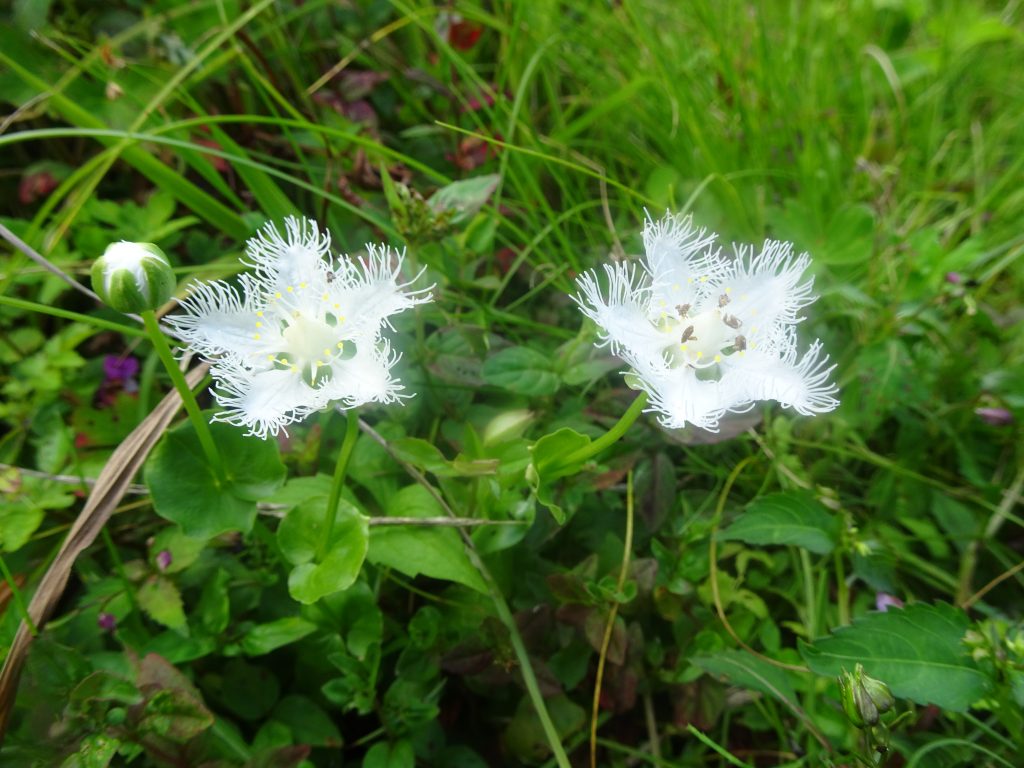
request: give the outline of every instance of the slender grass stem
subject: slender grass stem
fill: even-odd
[[[606,623],[599,656],[592,702],[590,730],[590,768],[597,768],[597,735],[599,706],[605,665],[616,620],[619,603],[617,598],[612,604]],[[622,561],[616,587],[617,596],[623,591],[628,572],[632,550],[634,513],[633,474],[631,470],[627,475],[626,523]]]
[[[541,724],[556,763],[561,768],[572,768],[561,739],[548,711],[526,648],[511,610],[498,584],[477,551],[474,541],[464,528],[460,528],[459,533],[463,541],[465,552],[485,583],[499,619],[506,628],[517,659],[522,677],[535,712]],[[386,439],[365,422],[360,422],[359,426],[393,458],[415,481],[425,488],[450,518],[458,517],[441,494],[420,471],[396,456]]]
[[[327,504],[326,517],[323,534],[317,549],[317,560],[322,561],[329,549],[339,502],[346,475],[349,462],[359,431],[359,419],[354,409],[350,409],[345,412],[346,418],[346,430],[342,445],[339,451],[333,476],[331,489]]]
[[[173,356],[164,334],[152,310],[142,312],[143,321],[150,340],[181,398],[188,416],[195,430],[202,449],[217,479],[223,483],[227,480],[222,460],[214,442],[209,426],[200,409],[193,393]]]
[[[113,331],[127,336],[146,337],[147,333],[141,329],[96,317],[39,303],[6,296],[0,296],[0,306],[8,306],[19,309],[36,312],[74,321],[93,326],[101,329]]]

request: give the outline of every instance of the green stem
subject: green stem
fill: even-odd
[[[0,305],[36,312],[79,322],[99,328],[114,331],[127,336],[146,337],[146,333],[140,329],[100,318],[30,301],[7,296],[0,296]]]
[[[4,559],[0,556],[0,569],[7,583],[18,611],[33,637],[38,636],[38,629],[29,612],[20,589],[18,588],[17,584]]]
[[[842,550],[837,548],[834,554],[834,564],[836,577],[837,591],[838,623],[841,627],[850,624],[850,615],[849,590],[846,581]]]
[[[226,478],[223,465],[207,423],[190,388],[171,351],[166,338],[152,310],[148,310],[141,313],[149,337],[158,355],[181,398],[188,416],[195,430],[203,451],[218,480],[225,482]]]
[[[347,471],[347,467],[358,435],[359,427],[358,415],[354,409],[349,409],[346,413],[347,423],[344,439],[338,455],[327,505],[326,518],[323,534],[317,550],[317,560],[322,561],[329,549],[339,502]]]
[[[641,392],[634,400],[615,425],[604,434],[589,445],[571,454],[565,460],[565,464],[577,463],[595,456],[619,440],[639,417],[647,403],[648,396],[646,392]]]
[[[499,618],[509,631],[509,635],[529,697],[544,731],[549,745],[559,768],[572,768],[556,728],[550,717],[526,648],[511,611],[503,595],[474,549],[467,547],[467,552],[487,584]]]
[[[590,768],[597,768],[597,737],[599,706],[605,666],[619,606],[619,598],[624,588],[627,579],[632,550],[634,519],[633,473],[629,470],[627,477],[626,519],[623,556],[616,587],[616,599],[612,604],[607,619],[599,656],[592,702],[590,730]],[[652,742],[652,749],[657,750],[656,744]]]

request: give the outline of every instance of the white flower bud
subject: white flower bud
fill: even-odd
[[[94,263],[91,274],[93,289],[106,304],[121,313],[136,313],[156,309],[169,300],[177,283],[167,258],[159,248],[151,243],[138,243],[122,241],[109,245],[103,255]]]

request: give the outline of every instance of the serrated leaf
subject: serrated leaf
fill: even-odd
[[[827,554],[833,550],[839,538],[839,522],[827,508],[806,492],[785,492],[763,496],[757,499],[725,530],[718,535],[723,540],[735,540],[757,545],[796,545],[818,554]]]
[[[914,603],[903,609],[891,608],[885,612],[869,614],[810,644],[801,643],[800,651],[813,672],[824,675],[838,675],[844,670],[851,671],[858,662],[863,665],[865,673],[886,683],[894,694],[923,705],[934,704],[949,711],[966,712],[974,702],[986,695],[992,686],[992,679],[979,669],[962,642],[969,625],[968,616],[961,610],[945,603],[934,604]]]
[[[411,577],[422,574],[430,577],[460,583],[486,594],[486,586],[466,554],[462,542],[454,529],[446,527],[397,526],[375,526],[371,531],[368,559],[375,564],[388,566]],[[412,485],[402,489],[389,500],[387,510],[388,516],[433,517],[444,514],[438,504],[422,486]]]
[[[169,628],[177,630],[186,626],[186,622],[181,595],[175,584],[168,579],[161,576],[151,576],[137,589],[136,598],[140,606],[152,619]]]
[[[505,349],[490,356],[483,365],[482,373],[485,382],[521,395],[536,396],[555,394],[560,385],[559,376],[554,372],[551,357],[531,348],[518,346]]]

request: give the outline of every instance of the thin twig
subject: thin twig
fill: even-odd
[[[590,768],[597,768],[597,736],[599,707],[605,667],[608,651],[616,622],[619,603],[618,596],[623,591],[628,574],[632,548],[634,511],[633,474],[631,469],[627,474],[626,522],[623,555],[616,586],[616,599],[612,604],[606,623],[599,655],[592,701],[590,732]]]
[[[63,270],[40,254],[23,241],[4,225],[0,223],[0,235],[12,246],[47,271],[61,279],[74,289],[89,297],[99,303],[103,303],[99,296],[90,289],[80,283]],[[132,316],[137,320],[142,320],[136,316]]]

